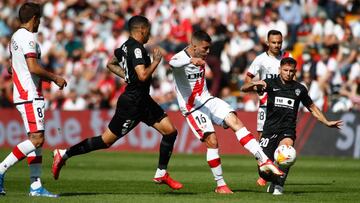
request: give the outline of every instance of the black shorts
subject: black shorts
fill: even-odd
[[[293,140],[295,143],[296,136],[294,135],[282,133],[283,134],[266,134],[264,133],[261,138],[259,142],[259,143],[263,150],[266,155],[273,161],[274,161],[274,153],[280,142],[282,140],[285,138],[289,138]]]
[[[161,107],[152,99],[150,95],[140,99],[142,101],[135,101],[126,95],[121,95],[118,100],[116,109],[115,114],[112,118],[108,126],[112,133],[116,134],[120,138],[127,134],[130,131],[140,122],[144,122],[149,126],[153,126],[157,122],[161,121],[167,115]]]

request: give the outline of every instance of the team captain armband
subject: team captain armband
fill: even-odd
[[[24,55],[26,59],[27,58],[37,58],[37,54],[35,53],[28,53]]]

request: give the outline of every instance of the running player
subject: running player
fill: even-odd
[[[321,111],[313,102],[309,96],[306,87],[294,80],[297,62],[292,57],[286,57],[281,60],[280,65],[280,76],[276,78],[262,80],[255,82],[251,82],[246,84],[242,87],[242,91],[262,91],[267,92],[268,97],[267,102],[267,115],[263,130],[262,140],[264,138],[263,147],[265,154],[273,160],[274,150],[281,145],[286,145],[293,146],[296,138],[296,127],[297,115],[300,102],[311,112],[313,116],[328,127],[336,128],[340,128],[343,123],[341,120],[333,121],[328,121],[327,119]],[[260,171],[259,172],[260,176],[267,181],[272,181],[267,190],[267,191],[273,193],[273,195],[282,195],[286,178],[289,172],[290,167],[280,166],[280,168],[285,174],[279,177],[275,177],[270,174],[266,174]]]
[[[9,46],[11,58],[11,70],[14,87],[13,92],[14,103],[21,115],[26,131],[28,135],[28,139],[18,144],[0,165],[0,194],[5,196],[4,183],[3,185],[5,172],[16,163],[26,157],[30,168],[30,196],[35,196],[56,197],[58,196],[47,191],[42,185],[40,178],[41,174],[42,154],[42,146],[44,142],[44,110],[45,104],[41,89],[41,84],[43,80],[53,81],[61,89],[66,86],[66,82],[62,77],[52,74],[41,67],[39,62],[41,53],[34,33],[37,33],[40,22],[41,14],[41,9],[39,4],[33,3],[24,3],[19,10],[19,18],[21,25],[19,29],[13,34]]]
[[[284,57],[291,56],[288,52],[281,51],[283,39],[282,33],[277,30],[270,30],[267,35],[267,42],[268,50],[257,56],[252,63],[249,68],[245,79],[245,83],[248,83],[252,81],[254,77],[258,75],[260,81],[269,78],[274,78],[278,77],[279,72],[280,60]],[[267,95],[265,92],[263,95],[259,94],[259,98],[260,102],[257,117],[257,129],[259,136],[260,142],[261,147],[264,140],[261,140],[262,133],[264,124],[266,117],[266,109]],[[266,186],[266,181],[260,178],[256,181],[259,186]]]
[[[233,193],[227,185],[223,177],[217,138],[214,130],[213,123],[222,126],[226,128],[230,127],[235,133],[241,145],[254,155],[258,161],[261,171],[272,172],[278,175],[283,174],[264,153],[255,138],[246,128],[236,115],[234,110],[224,101],[216,97],[211,96],[207,89],[205,77],[205,59],[208,54],[211,43],[211,38],[205,31],[197,31],[193,33],[190,45],[185,49],[173,56],[170,62],[172,68],[176,86],[177,99],[182,113],[185,117],[190,127],[197,138],[204,142],[207,148],[207,160],[215,179],[217,186],[215,190],[216,193],[227,194]]]
[[[113,143],[124,136],[131,130],[141,121],[154,128],[163,135],[160,145],[160,154],[158,166],[153,180],[159,184],[163,183],[176,190],[182,188],[182,184],[172,179],[169,175],[166,169],[172,153],[175,140],[177,136],[177,131],[161,107],[153,100],[149,94],[151,79],[152,74],[157,67],[161,60],[162,56],[158,49],[154,50],[152,64],[144,45],[150,37],[150,23],[147,18],[140,16],[134,16],[129,20],[128,25],[130,32],[130,37],[122,46],[114,51],[114,56],[109,62],[107,66],[113,73],[125,79],[128,84],[124,93],[119,97],[115,113],[107,128],[103,134],[99,136],[86,139],[79,143],[65,150],[56,149],[54,152],[54,159],[52,168],[52,172],[55,179],[58,179],[60,171],[66,160],[73,156],[87,153],[96,150],[109,148]]]

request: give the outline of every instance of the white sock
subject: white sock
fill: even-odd
[[[235,132],[237,138],[242,146],[255,156],[257,160],[261,163],[265,163],[268,158],[264,152],[263,151],[259,144],[256,140],[254,136],[245,128],[247,127],[244,127],[239,130]]]
[[[42,186],[40,178],[41,174],[42,158],[42,150],[43,149],[39,148],[34,151],[28,154],[27,158],[29,166],[30,172],[30,187],[33,189],[37,189],[41,187]]]
[[[19,161],[26,157],[26,155],[35,150],[35,147],[30,140],[25,140],[14,147],[12,151],[4,160],[0,165],[0,174],[4,174],[8,169]]]
[[[226,185],[225,181],[224,181],[222,169],[221,165],[221,161],[219,155],[218,148],[216,149],[208,148],[207,151],[207,156],[206,158],[209,165],[213,174],[214,178],[217,183],[217,186],[221,186]]]
[[[66,153],[67,150],[65,149],[59,149],[59,152],[61,156],[64,160],[68,159],[68,157]]]
[[[166,169],[161,169],[157,168],[154,178],[156,178],[163,177],[166,173],[167,172]]]

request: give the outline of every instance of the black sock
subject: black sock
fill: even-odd
[[[167,169],[167,166],[171,156],[176,138],[177,136],[177,131],[175,131],[175,132],[169,135],[164,135],[161,141],[160,146],[160,151],[158,168],[161,169]]]
[[[77,144],[71,147],[66,151],[66,155],[70,158],[70,157],[78,155],[87,153],[95,150],[108,148],[108,147],[103,141],[101,136],[96,136],[98,137],[93,137],[85,139]]]
[[[290,167],[288,166],[279,166],[279,169],[283,171],[284,173],[284,175],[283,176],[279,176],[277,180],[277,183],[275,184],[282,186],[284,186],[286,179],[290,170]]]
[[[273,180],[273,175],[272,173],[268,173],[261,171],[260,170],[258,166],[258,173],[260,177],[268,182],[272,182]]]
[[[279,166],[279,169],[284,172],[284,175],[280,176],[274,175],[273,173],[269,173],[263,172],[258,169],[259,175],[262,178],[268,182],[271,182],[276,185],[284,186],[287,176],[289,172],[290,168],[289,166]]]

